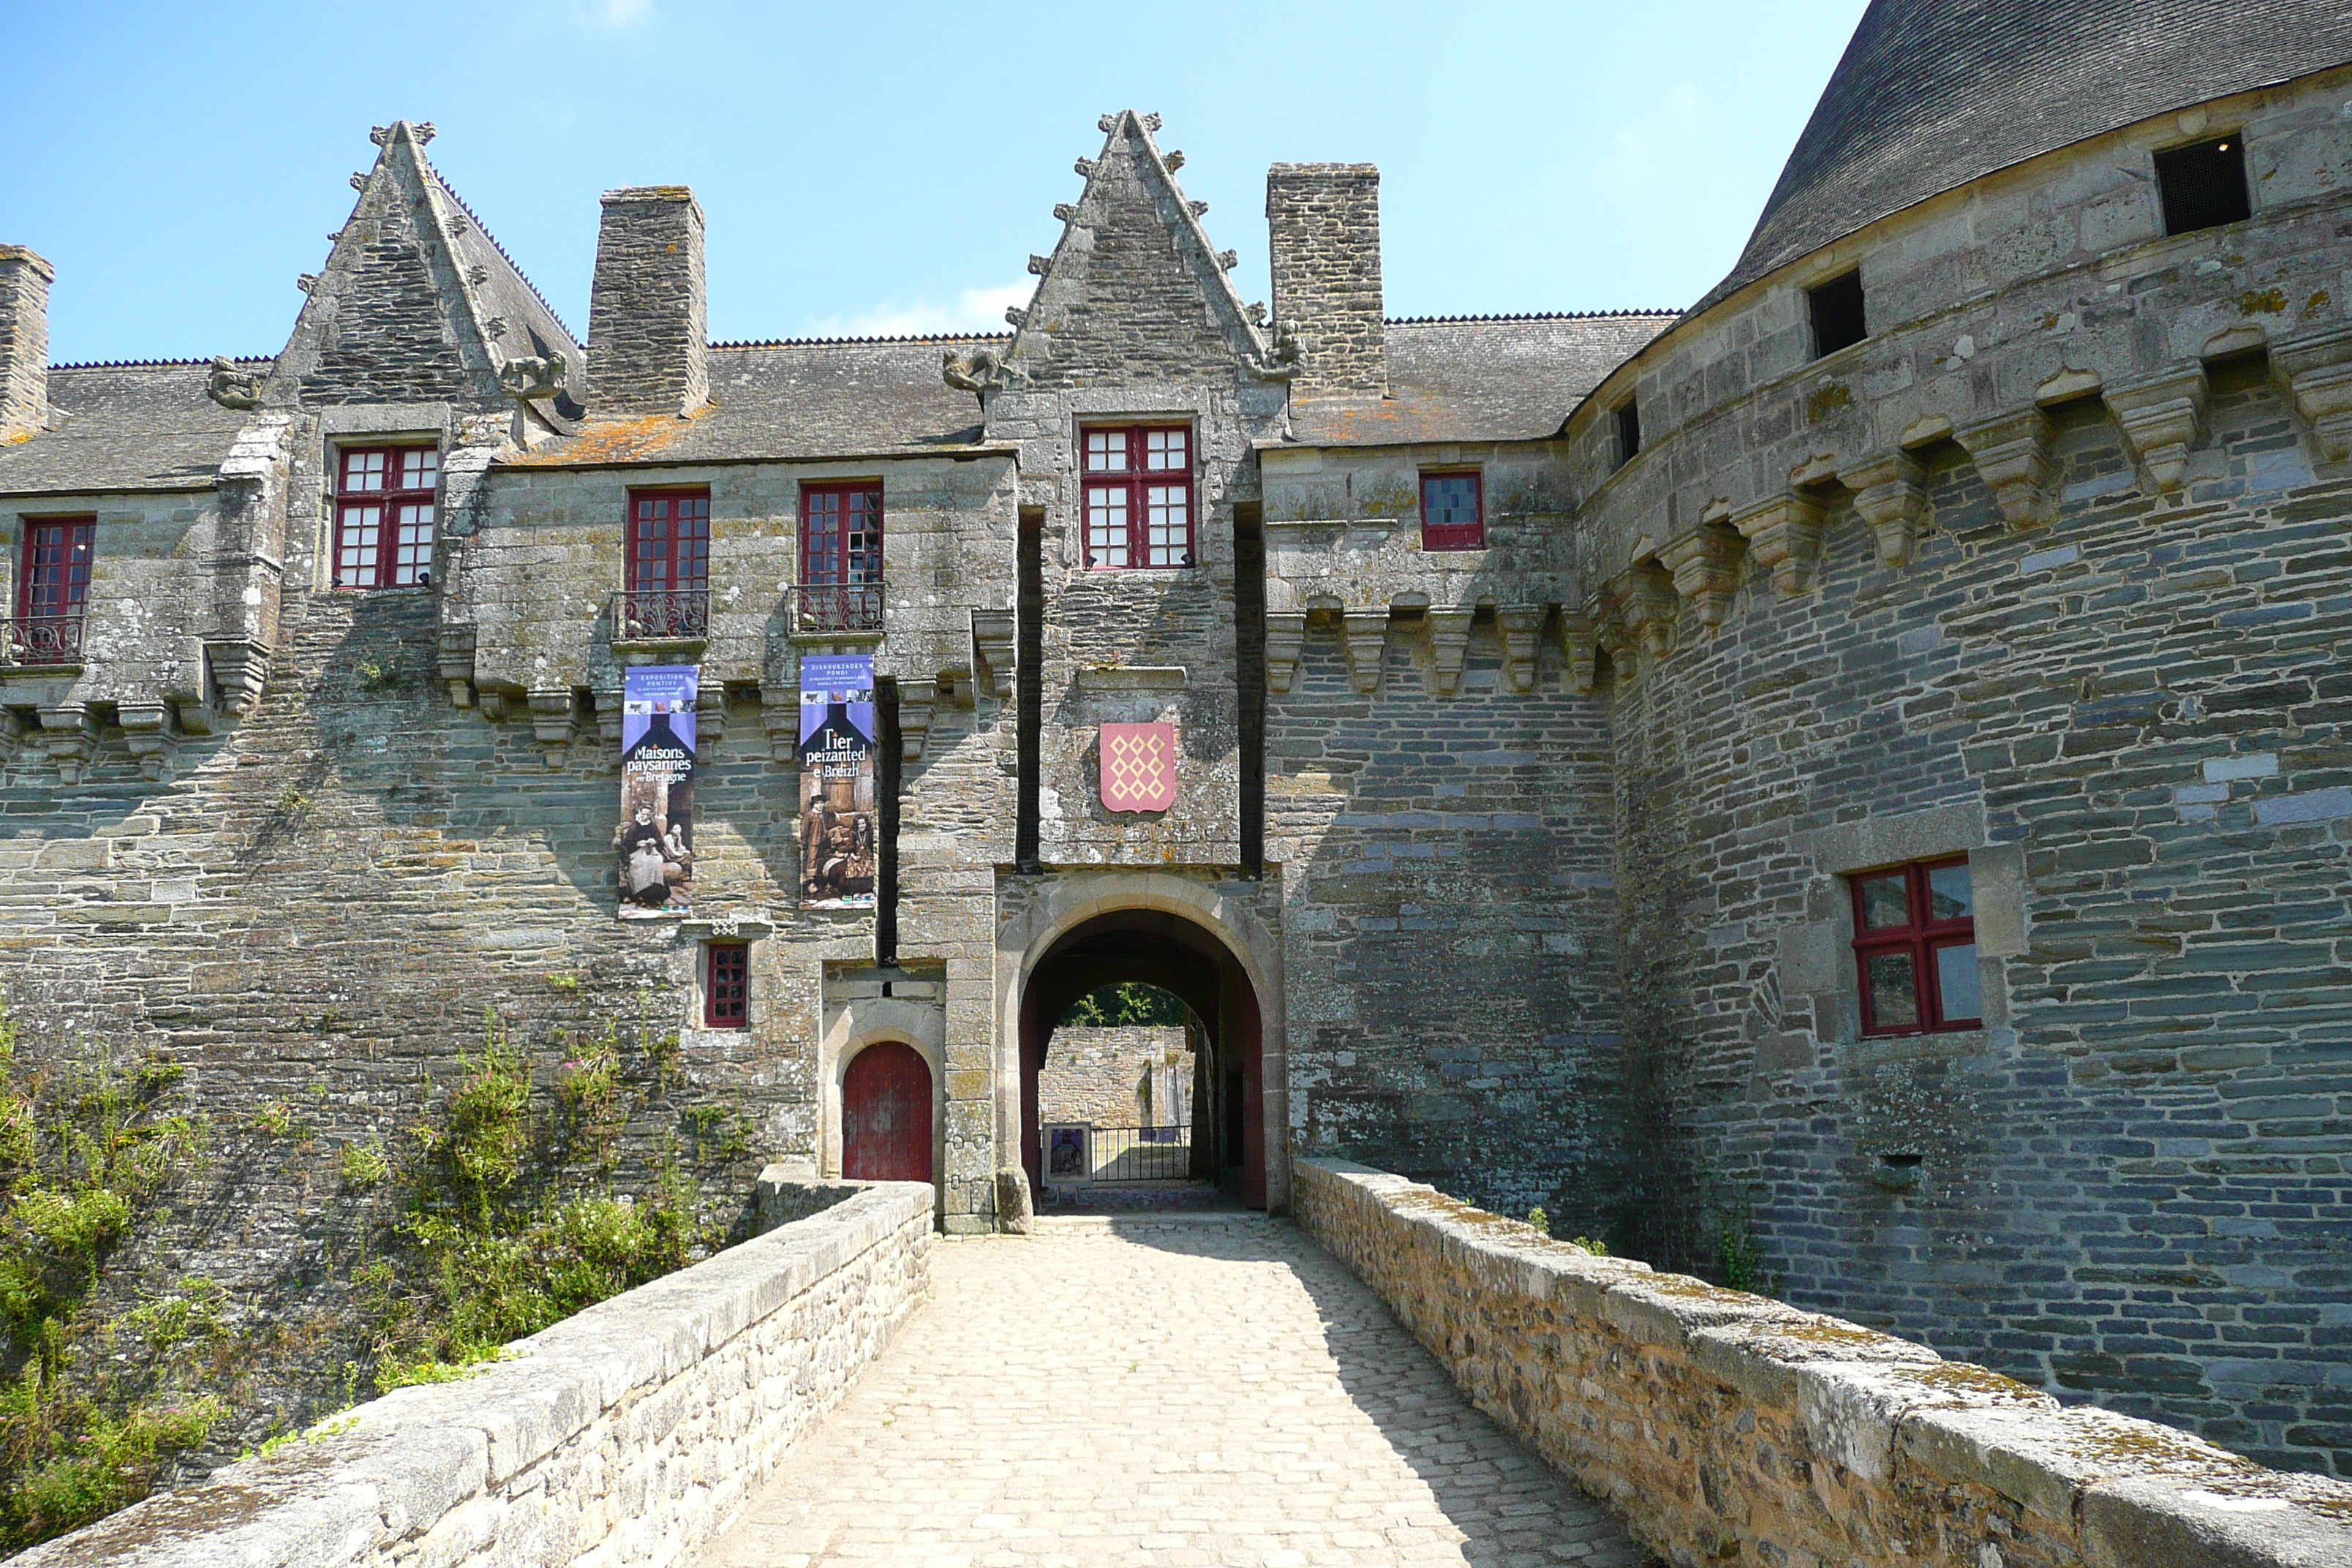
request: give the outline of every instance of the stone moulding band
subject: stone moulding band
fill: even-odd
[[[1294,1160],[1294,1211],[1301,1226],[1388,1302],[1480,1407],[1623,1515],[1638,1537],[1672,1561],[1814,1562],[1854,1566],[2162,1568],[2194,1563],[2276,1568],[2352,1562],[2352,1486],[2321,1477],[2273,1471],[2177,1430],[2094,1408],[2071,1407],[1979,1366],[1945,1362],[1927,1347],[1623,1258],[1597,1257],[1397,1176],[1339,1161]]]
[[[935,1190],[925,1183],[799,1184],[772,1178],[761,1181],[763,1220],[835,1202],[690,1267],[586,1310],[509,1347],[509,1357],[456,1382],[404,1388],[338,1416],[322,1433],[221,1470],[199,1487],[155,1497],[11,1560],[23,1568],[120,1562],[147,1568],[372,1568],[408,1561],[475,1565],[639,1561],[632,1539],[684,1557],[715,1536],[772,1475],[787,1446],[835,1404],[928,1292]]]

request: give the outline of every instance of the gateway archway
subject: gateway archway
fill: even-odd
[[[1045,939],[1022,976],[1018,996],[1019,1105],[1022,1161],[1034,1194],[1045,1185],[1038,1086],[1056,1023],[1077,999],[1109,985],[1135,981],[1160,987],[1182,1000],[1202,1025],[1208,1058],[1193,1106],[1194,1174],[1207,1176],[1255,1208],[1269,1205],[1265,1011],[1250,966],[1222,937],[1190,913],[1153,907],[1132,907],[1083,915]]]

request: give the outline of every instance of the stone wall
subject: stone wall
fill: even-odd
[[[1043,1124],[1081,1124],[1097,1127],[1141,1126],[1141,1087],[1146,1073],[1176,1057],[1178,1072],[1189,1093],[1194,1064],[1184,1028],[1150,1026],[1081,1027],[1066,1026],[1054,1030],[1039,1080],[1040,1118]]]
[[[934,1191],[920,1183],[836,1187],[836,1205],[753,1238],[702,1263],[588,1309],[509,1348],[509,1356],[456,1382],[403,1389],[343,1414],[320,1432],[218,1473],[200,1488],[157,1497],[13,1559],[26,1568],[106,1562],[130,1568],[503,1568],[671,1563],[714,1536],[773,1474],[787,1447],[834,1405],[929,1292]]]
[[[2309,1568],[2352,1560],[2352,1485],[2273,1471],[2176,1431],[2098,1410],[2073,1409],[1980,1367],[1946,1362],[1922,1346],[1625,1259],[1593,1256],[1398,1177],[1344,1163],[1298,1160],[1293,1169],[1299,1223],[1385,1299],[1480,1407],[1623,1515],[1638,1536],[1680,1568],[1722,1561],[1896,1568],[2185,1568],[2189,1564]]]

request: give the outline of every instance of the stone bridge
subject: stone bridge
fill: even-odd
[[[395,1391],[305,1438],[20,1556],[24,1568],[100,1563],[154,1568],[700,1564],[704,1568],[810,1568],[818,1564],[1948,1564],[1952,1568],[2312,1568],[2352,1563],[2352,1486],[2269,1470],[2168,1428],[2077,1407],[1869,1330],[1574,1248],[1402,1179],[1335,1162],[1297,1162],[1293,1218],[1238,1213],[1040,1220],[1030,1237],[940,1240],[929,1186],[891,1183],[820,1192],[763,1181],[764,1233],[715,1258],[568,1319],[462,1382]]]

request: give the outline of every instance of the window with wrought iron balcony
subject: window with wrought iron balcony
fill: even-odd
[[[616,646],[698,644],[707,640],[709,622],[709,504],[707,489],[667,489],[631,491],[625,562],[625,589],[614,600],[612,639]]]
[[[26,519],[14,615],[0,622],[0,659],[9,666],[79,666],[82,660],[87,600],[94,541],[94,518]]]
[[[878,632],[883,626],[883,489],[877,482],[803,486],[801,510],[801,569],[793,612],[793,629],[803,634]]]

